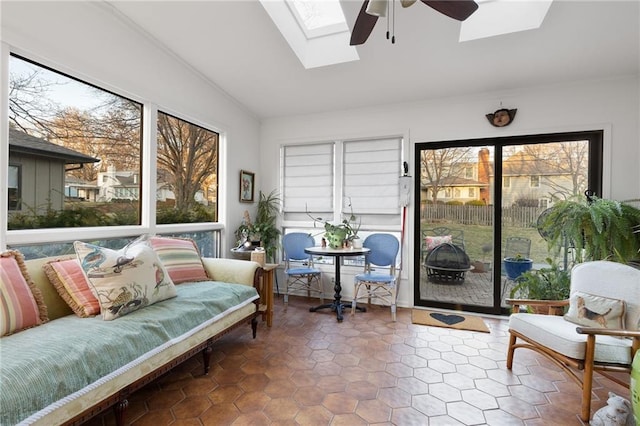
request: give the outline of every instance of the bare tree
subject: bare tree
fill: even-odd
[[[188,210],[196,204],[195,197],[196,193],[205,187],[210,180],[212,175],[217,175],[218,151],[218,134],[203,128],[160,112],[158,118],[158,169],[159,175],[171,180],[169,184],[175,195],[176,208],[180,210]]]
[[[586,188],[588,179],[587,171],[589,151],[588,153],[588,141],[569,141],[553,143],[529,145],[524,145],[523,152],[527,163],[528,174],[532,175],[547,176],[545,183],[550,189],[552,194],[561,194],[565,197],[582,194]]]
[[[473,150],[469,147],[454,148],[428,149],[421,151],[421,176],[422,184],[429,189],[431,198],[434,204],[438,198],[438,194],[442,189],[455,183],[455,179],[464,176],[465,166],[472,161]]]
[[[38,136],[42,136],[51,132],[50,125],[51,121],[56,117],[58,112],[61,108],[59,104],[51,100],[47,93],[58,84],[43,78],[40,70],[35,70],[27,74],[10,73],[9,86],[9,124],[14,127],[26,133]]]

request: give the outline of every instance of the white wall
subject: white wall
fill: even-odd
[[[247,152],[259,153],[259,121],[241,106],[174,56],[116,15],[110,7],[100,2],[1,2],[1,39],[11,51],[73,76],[141,102],[147,102],[157,105],[159,109],[221,133],[223,144],[220,175],[220,221],[228,223],[231,234],[241,221],[242,213],[249,205],[239,203],[239,170],[244,169],[259,172],[259,155],[246,155]],[[5,145],[7,140],[6,120],[2,120],[0,141]],[[232,234],[225,246],[229,246],[235,242]],[[215,51],[203,53],[215,55]]]
[[[383,106],[313,115],[272,119],[264,122],[261,130],[263,187],[277,189],[279,180],[277,164],[279,148],[283,143],[328,140],[334,138],[355,138],[394,134],[409,135],[408,160],[412,171],[414,166],[413,153],[415,143],[588,130],[603,129],[605,141],[603,196],[620,200],[640,198],[639,76],[627,78],[587,82],[568,85],[524,89],[505,93],[492,93],[459,98],[433,100],[410,104]],[[407,240],[409,257],[404,259],[403,286],[398,303],[402,306],[413,306],[413,284],[412,236],[410,231]],[[514,122],[507,127],[497,128],[490,125],[484,115],[498,109],[502,103],[505,108],[518,108]],[[348,300],[354,292],[350,285],[343,285],[343,294]],[[408,214],[408,229],[413,229],[413,203]],[[344,283],[353,282],[349,277],[345,277]],[[343,268],[343,273],[348,274],[347,268]]]

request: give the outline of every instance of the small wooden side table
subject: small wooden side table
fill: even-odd
[[[279,264],[273,264],[267,263],[262,267],[264,271],[262,279],[262,283],[260,295],[260,304],[259,311],[262,315],[262,320],[267,322],[268,327],[272,327],[273,317],[273,309],[274,301],[273,284],[275,271]]]

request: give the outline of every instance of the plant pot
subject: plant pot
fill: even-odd
[[[363,247],[363,243],[362,239],[358,238],[354,238],[352,241],[352,248],[356,249],[360,249]]]
[[[504,260],[505,270],[508,278],[515,281],[521,274],[531,269],[533,262],[531,259],[522,259],[516,260],[512,258],[505,258]]]
[[[338,228],[332,232],[326,232],[325,237],[327,241],[328,246],[335,249],[342,248],[344,241],[347,237],[347,233],[346,229],[342,229]]]

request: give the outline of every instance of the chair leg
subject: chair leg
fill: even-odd
[[[514,353],[515,349],[516,337],[515,335],[510,333],[508,348],[507,359],[506,365],[507,369],[511,370],[512,368]]]
[[[354,286],[354,292],[353,299],[351,305],[351,315],[355,315],[357,300],[358,293],[360,285],[361,284],[357,283]]]
[[[595,335],[587,335],[584,366],[583,383],[582,401],[581,418],[583,421],[588,422],[590,418],[591,400],[591,395],[593,380],[593,371],[595,347]]]
[[[397,289],[395,285],[391,290],[391,313],[392,321],[396,323],[396,307],[397,293]]]

